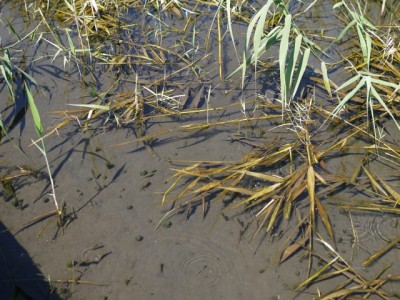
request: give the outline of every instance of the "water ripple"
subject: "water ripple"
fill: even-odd
[[[397,237],[400,233],[400,223],[399,218],[392,216],[385,215],[373,216],[361,216],[353,217],[354,227],[357,232],[358,236],[360,242],[364,242],[372,240],[382,240],[388,242]]]

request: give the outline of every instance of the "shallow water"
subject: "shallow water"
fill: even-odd
[[[235,104],[222,110],[212,110],[187,116],[150,118],[146,125],[148,135],[171,127],[170,133],[157,137],[149,147],[135,140],[137,136],[132,123],[116,128],[114,117],[106,115],[84,130],[84,120],[73,119],[70,125],[59,130],[45,140],[56,188],[58,201],[65,204],[72,218],[65,228],[58,229],[55,218],[48,218],[20,231],[24,226],[35,218],[53,210],[54,206],[49,198],[50,187],[47,181],[33,176],[23,177],[15,182],[16,196],[23,204],[23,210],[16,209],[11,201],[0,201],[1,221],[14,237],[13,243],[32,260],[6,262],[9,271],[27,266],[36,273],[39,268],[44,278],[50,278],[57,291],[49,299],[66,299],[273,299],[310,299],[317,295],[317,288],[325,293],[340,280],[326,281],[299,293],[292,288],[307,277],[308,260],[295,256],[283,264],[278,263],[286,233],[296,225],[294,220],[282,225],[282,232],[255,234],[254,211],[241,214],[219,202],[208,202],[204,217],[201,205],[194,210],[183,210],[163,220],[173,203],[161,204],[162,194],[169,186],[166,182],[173,173],[171,169],[179,167],[192,160],[237,161],[251,150],[251,146],[231,141],[239,133],[259,143],[269,144],[274,139],[293,139],[293,134],[285,129],[263,135],[250,125],[218,126],[201,131],[178,131],[176,127],[189,124],[235,120],[243,117],[238,99],[253,100],[261,90],[266,96],[277,92],[268,89],[269,83],[275,81],[275,75],[268,73],[256,78],[250,69],[245,92],[240,91],[240,76],[225,82],[219,82],[217,33],[215,29],[208,31],[211,25],[215,26],[215,7],[189,25],[189,34],[174,32],[166,36],[146,35],[150,29],[161,25],[153,18],[142,16],[137,34],[124,38],[132,40],[130,51],[136,56],[144,43],[155,43],[158,37],[164,49],[175,49],[181,56],[186,50],[184,41],[191,41],[190,33],[196,32],[195,48],[188,53],[188,59],[199,60],[196,73],[171,52],[163,51],[166,60],[158,64],[140,63],[127,70],[121,69],[117,72],[121,82],[113,88],[117,75],[105,65],[99,65],[95,75],[77,67],[73,60],[64,67],[64,58],[60,56],[53,60],[54,50],[43,42],[39,46],[21,44],[31,73],[40,87],[32,90],[45,128],[50,128],[66,115],[55,115],[50,111],[72,109],[68,104],[87,103],[96,99],[91,93],[92,87],[99,94],[111,89],[105,96],[105,103],[112,103],[115,93],[131,93],[136,89],[135,78],[137,73],[141,87],[149,83],[148,88],[153,92],[172,90],[172,95],[181,95],[182,111],[195,108],[215,108]],[[335,231],[338,252],[372,279],[384,264],[393,264],[391,271],[400,267],[396,257],[399,251],[396,247],[370,268],[361,268],[361,261],[399,234],[395,216],[361,213],[341,213],[334,199],[357,196],[344,191],[329,200],[331,205],[326,205]],[[36,136],[31,115],[27,113],[9,133],[13,142],[3,138],[1,147],[2,175],[18,171],[23,164],[45,173],[44,159],[31,143]],[[337,25],[326,12],[326,3],[312,7],[304,22],[311,30],[317,28],[333,35],[337,33]],[[344,155],[327,160],[328,170],[334,174],[352,173],[355,155]],[[227,33],[223,43],[223,72],[225,76],[237,68],[236,55]],[[9,1],[2,6],[2,20],[10,20],[17,32],[30,32],[14,7]],[[21,277],[13,279],[34,298],[44,295],[34,289],[36,285],[49,289],[44,279],[32,278],[32,286]],[[397,176],[398,168],[384,168],[379,161],[370,164],[381,177]],[[241,50],[246,28],[241,21],[234,24],[237,48]],[[182,29],[189,18],[179,19],[171,12],[165,23]],[[2,45],[10,44],[15,37],[7,28],[1,27]],[[3,120],[12,120],[11,103],[1,105]],[[274,121],[257,122],[258,127],[270,128]],[[20,51],[11,54],[17,64],[23,58]],[[2,284],[10,285],[10,274],[2,274]],[[172,105],[159,98],[159,109]],[[394,284],[387,287],[390,293],[398,292],[398,286]],[[50,55],[33,62],[38,53]],[[256,106],[250,103],[247,113],[251,115]],[[0,94],[7,98],[7,88],[3,86]],[[324,248],[317,244],[316,248],[329,256]],[[331,137],[334,133],[327,131],[322,137]],[[342,75],[332,72],[334,81]],[[102,245],[99,249],[89,250],[95,245]],[[154,58],[158,53],[144,53]],[[27,156],[15,149],[21,147]],[[310,62],[310,68],[315,67],[317,62]],[[142,90],[146,97],[152,92]],[[141,12],[130,11],[135,17]],[[110,45],[118,51],[118,44]],[[329,54],[337,54],[341,47]],[[399,137],[396,131],[391,138]],[[309,209],[300,205],[299,210]],[[289,172],[283,166],[281,172]],[[212,55],[205,57],[207,50]],[[323,232],[321,224],[316,225]],[[357,235],[350,229],[355,228]]]

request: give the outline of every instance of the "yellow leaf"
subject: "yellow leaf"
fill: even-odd
[[[362,167],[364,171],[367,175],[370,181],[372,186],[375,191],[379,191],[386,196],[388,196],[386,192],[379,184],[375,179],[371,173],[364,167],[362,165]]]
[[[314,222],[315,210],[315,174],[312,166],[311,164],[308,168],[307,177],[307,185],[310,201],[310,216],[312,220],[312,222]]]
[[[249,202],[260,197],[273,191],[279,188],[282,185],[279,183],[277,183],[270,186],[264,188],[255,193],[250,197],[248,197],[245,201],[245,202]]]
[[[318,198],[319,197],[315,197],[316,204],[318,211],[319,214],[326,228],[328,233],[332,240],[334,239],[334,236],[330,221],[329,216],[324,207]]]

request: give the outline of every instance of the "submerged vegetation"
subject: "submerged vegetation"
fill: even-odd
[[[343,299],[348,295],[376,296],[388,300],[392,295],[385,290],[385,283],[400,280],[400,275],[387,275],[388,266],[383,266],[374,279],[368,279],[338,252],[336,245],[338,241],[331,215],[344,211],[368,211],[394,215],[400,215],[400,194],[397,190],[400,161],[399,135],[400,67],[400,38],[399,33],[400,4],[395,1],[294,1],[268,0],[263,6],[253,1],[202,1],[66,0],[58,2],[25,0],[1,3],[19,11],[24,20],[31,22],[31,29],[18,29],[11,18],[0,17],[9,34],[0,44],[0,65],[2,90],[7,89],[13,116],[4,117],[4,106],[0,116],[1,137],[14,143],[9,133],[25,115],[27,106],[32,114],[37,137],[33,143],[44,157],[55,209],[44,217],[58,215],[60,226],[64,226],[70,217],[56,199],[56,191],[45,146],[45,140],[67,126],[78,126],[81,131],[96,134],[96,128],[105,126],[131,129],[136,137],[127,143],[140,142],[154,154],[158,139],[181,132],[197,133],[219,126],[239,131],[230,141],[250,147],[249,151],[240,161],[194,161],[180,168],[176,167],[162,198],[163,204],[171,203],[171,209],[160,223],[176,213],[200,206],[206,213],[206,205],[221,200],[228,209],[254,215],[254,233],[263,232],[273,235],[286,226],[292,227],[283,237],[280,264],[296,255],[305,252],[309,259],[308,278],[294,288],[300,292],[321,281],[337,277],[345,279],[333,289],[314,296],[319,299]],[[69,103],[68,108],[52,112],[62,119],[46,132],[39,115],[44,113],[32,95],[31,88],[42,89],[35,66],[40,59],[63,64],[64,70],[60,74],[77,73],[89,95],[80,103]],[[364,260],[363,267],[371,265],[400,243],[399,235]],[[1,181],[8,197],[18,198],[12,181],[26,175],[22,169],[20,175],[2,174]],[[166,119],[176,120],[177,126],[153,132],[147,122]],[[214,101],[213,92],[224,85],[226,101]],[[333,14],[333,26],[329,26],[318,13],[322,10]],[[256,136],[241,130],[247,126],[260,133]],[[225,111],[233,112],[234,118],[222,118]],[[218,120],[211,118],[212,113],[221,113]],[[108,84],[100,82],[100,78],[109,78]],[[314,28],[320,17],[322,27]],[[19,102],[27,100],[22,109]],[[33,222],[44,219],[39,215]],[[249,95],[250,88],[256,92]]]

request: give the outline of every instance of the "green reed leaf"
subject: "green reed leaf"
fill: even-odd
[[[362,86],[364,86],[366,80],[367,79],[363,78],[361,80],[355,88],[342,99],[332,112],[331,115],[336,116],[337,113],[342,110],[345,104],[359,91]],[[353,80],[354,78],[350,79]]]
[[[287,97],[288,91],[286,85],[286,63],[287,55],[289,47],[289,38],[291,27],[291,16],[290,14],[286,15],[284,26],[282,30],[282,34],[279,53],[279,57],[280,79],[281,91],[282,99],[282,103],[283,107],[287,107]]]
[[[33,118],[36,131],[38,136],[41,137],[42,137],[43,133],[43,126],[41,120],[40,115],[32,95],[29,87],[25,82],[24,84],[26,93],[28,100],[29,105]]]
[[[326,90],[332,98],[332,93],[330,85],[330,83],[327,70],[326,64],[323,60],[321,63],[321,70],[323,78],[324,84]]]
[[[357,74],[357,75],[351,78],[344,83],[339,87],[337,88],[335,92],[336,92],[343,89],[357,81],[361,76],[362,75]]]
[[[298,35],[295,40],[295,46],[291,54],[287,63],[286,72],[286,78],[285,82],[287,90],[292,86],[293,78],[294,73],[297,60],[300,53],[300,48],[302,39],[302,35]]]
[[[292,99],[295,95],[299,87],[301,81],[305,72],[310,54],[311,49],[310,48],[306,48],[302,57],[302,60],[298,68],[298,70],[296,76],[295,86],[293,88],[292,86],[291,95]]]
[[[341,40],[351,27],[355,25],[356,24],[356,20],[352,20],[342,31],[335,39],[331,44],[333,44]]]
[[[371,87],[371,92],[372,94],[378,101],[385,110],[391,117],[394,121],[399,130],[400,130],[400,126],[395,117],[384,101],[376,90],[372,85]]]

